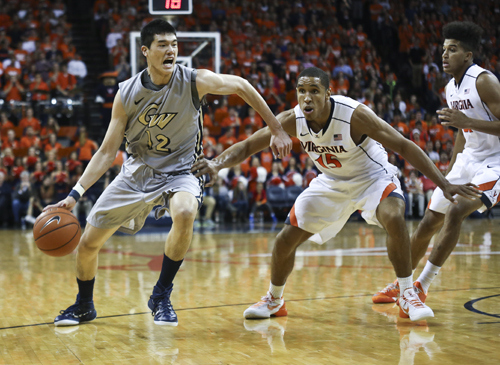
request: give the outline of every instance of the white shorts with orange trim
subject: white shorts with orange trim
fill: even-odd
[[[398,178],[392,174],[379,174],[361,182],[343,181],[333,180],[322,174],[312,180],[310,186],[301,193],[297,199],[288,216],[287,222],[292,225],[314,234],[309,240],[321,244],[336,236],[353,213],[358,210],[362,210],[362,216],[368,224],[381,226],[376,216],[376,210],[380,202],[389,195],[398,195],[403,199],[403,195]]]
[[[465,153],[458,154],[454,165],[446,177],[449,182],[453,184],[461,184],[472,183],[478,186],[483,192],[481,199],[483,205],[478,210],[478,212],[483,212],[497,204],[500,199],[500,156],[492,156],[480,161],[477,160]],[[436,188],[429,203],[429,209],[439,213],[445,214],[450,206],[451,202],[445,198],[440,188]]]

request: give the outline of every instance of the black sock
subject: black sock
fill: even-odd
[[[79,286],[79,291],[80,301],[85,302],[91,302],[93,299],[93,291],[95,280],[95,276],[92,280],[86,281],[82,281],[77,278],[78,288]]]
[[[164,290],[168,288],[172,283],[174,278],[180,267],[183,261],[183,260],[178,261],[174,261],[169,258],[164,254],[163,260],[162,267],[159,279],[156,285],[159,289]]]

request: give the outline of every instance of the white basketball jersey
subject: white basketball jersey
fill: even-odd
[[[463,76],[461,81],[457,84],[453,77],[446,87],[446,97],[449,108],[460,110],[467,116],[474,119],[479,119],[487,121],[496,121],[498,120],[491,112],[485,103],[481,100],[476,87],[476,81],[478,76],[484,72],[490,72],[473,63],[466,71]],[[464,129],[463,133],[466,141],[463,152],[472,156],[473,158],[481,160],[493,155],[500,155],[500,138],[497,136],[476,131],[473,129]]]
[[[294,108],[296,119],[296,134],[304,149],[320,171],[331,178],[339,180],[349,180],[356,181],[366,179],[380,173],[394,175],[395,167],[388,163],[387,153],[381,144],[368,137],[357,146],[351,138],[350,124],[352,113],[361,103],[347,97],[337,95],[330,98],[332,109],[330,119],[322,130],[316,133],[310,129],[299,105]]]

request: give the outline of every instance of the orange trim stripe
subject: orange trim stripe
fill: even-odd
[[[297,216],[296,218],[295,209],[295,205],[293,205],[290,212],[290,222],[292,226],[298,227]]]
[[[397,187],[394,183],[390,183],[385,189],[380,200],[381,201],[385,199],[389,194],[397,188]]]
[[[482,184],[479,185],[479,190],[483,191],[487,191],[492,189],[496,183],[498,181],[493,181],[489,182]]]

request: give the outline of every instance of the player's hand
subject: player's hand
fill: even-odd
[[[270,143],[270,148],[272,149],[274,156],[281,159],[288,155],[292,148],[292,142],[288,134],[281,128],[280,128],[275,135],[273,131],[271,131],[272,135]]]
[[[47,211],[48,209],[55,208],[62,208],[66,209],[70,211],[73,209],[76,204],[76,202],[74,198],[70,196],[69,196],[55,204],[46,206],[43,210],[43,212]]]
[[[205,159],[203,153],[192,166],[191,171],[194,175],[198,178],[206,174],[210,175],[210,180],[204,185],[209,187],[215,184],[217,180],[218,176],[218,172],[219,170],[214,162],[210,160]]]
[[[482,193],[475,184],[467,183],[469,184],[460,185],[448,184],[443,190],[444,197],[449,200],[454,204],[458,203],[454,196],[459,195],[467,199],[472,200],[477,199],[481,197]]]
[[[470,118],[467,117],[464,113],[460,111],[455,109],[444,108],[437,111],[438,117],[440,119],[443,126],[452,126],[460,129],[464,129],[471,128],[470,122]]]

